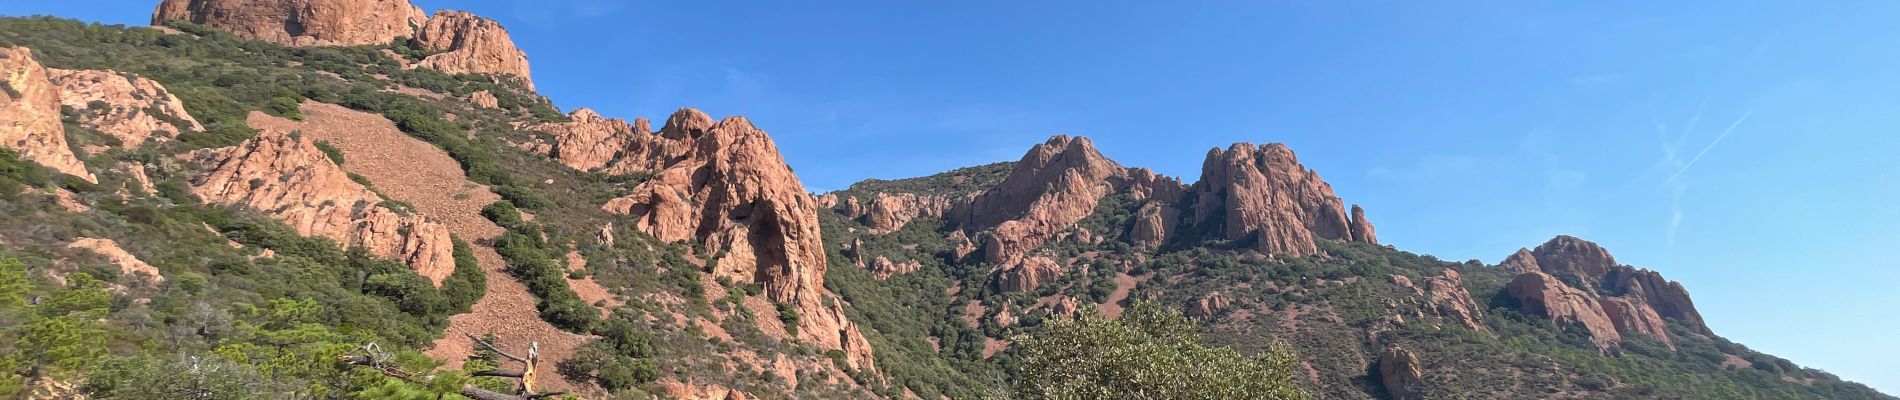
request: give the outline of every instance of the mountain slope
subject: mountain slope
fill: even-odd
[[[1189,184],[1107,159],[1086,138],[1058,136],[1031,148],[1020,161],[966,168],[916,179],[866,181],[834,194],[808,194],[765,131],[748,120],[681,108],[657,129],[583,109],[564,115],[532,90],[525,59],[496,22],[453,11],[428,16],[402,0],[196,0],[162,2],[154,28],[99,26],[49,18],[0,18],[7,86],[0,121],[16,121],[0,158],[0,350],[0,394],[26,397],[169,398],[196,392],[214,397],[430,398],[447,393],[514,392],[519,381],[454,373],[523,367],[496,353],[536,354],[535,392],[562,391],[584,398],[992,398],[1019,376],[1016,342],[1056,319],[1093,311],[1113,319],[1138,301],[1176,308],[1197,319],[1208,341],[1256,355],[1285,344],[1299,353],[1298,385],[1322,398],[1557,397],[1598,398],[1889,398],[1867,388],[1733,344],[1708,331],[1684,288],[1654,272],[1616,264],[1606,249],[1565,236],[1496,264],[1452,263],[1379,245],[1366,211],[1343,201],[1285,146],[1240,143],[1207,152],[1202,181]],[[491,335],[496,352],[471,340]]]

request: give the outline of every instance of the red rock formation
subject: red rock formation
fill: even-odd
[[[1178,210],[1163,203],[1151,202],[1141,206],[1137,211],[1135,217],[1135,222],[1129,233],[1129,240],[1134,244],[1141,246],[1155,246],[1165,243],[1174,231],[1180,216]]]
[[[1227,297],[1219,293],[1211,293],[1196,299],[1188,305],[1185,315],[1190,317],[1205,318],[1213,317],[1230,306],[1231,302]]]
[[[1550,275],[1540,272],[1529,272],[1517,276],[1507,287],[1507,293],[1520,302],[1521,309],[1530,314],[1547,317],[1561,324],[1579,326],[1586,330],[1600,349],[1606,350],[1621,340],[1621,336],[1613,323],[1602,309],[1595,296],[1569,286]]]
[[[1192,187],[1197,199],[1192,220],[1199,224],[1213,224],[1221,226],[1228,240],[1255,237],[1255,248],[1265,254],[1303,256],[1320,254],[1315,239],[1353,240],[1355,231],[1362,232],[1360,239],[1371,240],[1371,225],[1361,216],[1355,229],[1343,203],[1317,174],[1300,164],[1294,154],[1283,145],[1274,144],[1258,147],[1249,143],[1238,143],[1223,151],[1217,149],[1210,151],[1203,169],[1202,180]]]
[[[23,158],[46,166],[55,171],[79,177],[87,181],[97,183],[96,179],[69,147],[60,114],[60,92],[49,79],[48,71],[33,57],[31,50],[23,47],[0,48],[0,145],[13,150]]]
[[[952,206],[952,201],[949,197],[934,195],[922,195],[911,193],[876,193],[872,199],[868,208],[864,209],[861,220],[873,234],[884,234],[894,232],[904,227],[910,220],[920,217],[938,218],[943,216]],[[855,203],[856,198],[852,197],[851,201]]]
[[[1660,316],[1675,319],[1704,335],[1713,335],[1694,305],[1692,300],[1682,284],[1663,278],[1658,272],[1621,266],[1612,269],[1610,274],[1603,279],[1606,291],[1638,299]]]
[[[1355,204],[1351,208],[1350,224],[1351,241],[1364,243],[1377,244],[1376,233],[1374,228],[1364,215],[1364,211],[1360,206]]]
[[[1645,309],[1627,314],[1640,318],[1650,314],[1677,320],[1705,335],[1711,334],[1686,290],[1680,283],[1667,280],[1658,273],[1618,264],[1608,251],[1594,243],[1570,236],[1559,236],[1533,250],[1522,249],[1500,263],[1500,267],[1513,272],[1544,272],[1595,296],[1627,298],[1626,304]],[[1642,329],[1641,332],[1667,342],[1667,329]],[[1663,326],[1659,324],[1630,324],[1629,326]]]
[[[461,11],[441,10],[431,17],[406,0],[164,0],[153,13],[152,23],[157,26],[173,20],[192,22],[230,32],[240,37],[292,46],[332,46],[387,45],[399,38],[411,38],[425,50],[436,53],[409,67],[428,67],[452,74],[465,73],[494,74],[517,77],[528,88],[533,89],[528,61],[498,22]]]
[[[742,117],[731,117],[714,124],[700,111],[685,109],[672,115],[659,137],[692,145],[681,157],[672,157],[654,178],[636,187],[631,195],[611,200],[602,209],[629,217],[636,228],[669,242],[700,241],[711,254],[725,254],[713,268],[713,273],[740,283],[760,283],[770,299],[792,304],[800,316],[799,337],[826,349],[844,350],[849,366],[871,369],[871,348],[853,323],[846,319],[836,297],[822,286],[826,265],[817,216],[817,204],[785,163],[769,136]]]
[[[1464,287],[1462,276],[1456,270],[1446,269],[1440,275],[1424,278],[1422,292],[1426,300],[1425,304],[1427,311],[1460,324],[1470,329],[1482,332],[1489,332],[1487,327],[1482,323],[1481,309]]]
[[[1652,308],[1638,300],[1622,297],[1611,296],[1599,298],[1600,305],[1616,329],[1626,335],[1646,335],[1673,347],[1673,340],[1662,317]]]
[[[871,264],[869,268],[878,280],[886,280],[893,276],[917,271],[922,268],[921,264],[915,260],[900,263],[894,262],[883,256],[878,256]]]
[[[121,247],[117,242],[110,239],[88,238],[77,238],[67,247],[77,249],[84,249],[99,255],[119,267],[122,274],[139,276],[152,284],[160,284],[166,281],[157,268],[141,260]]]
[[[310,142],[279,132],[265,132],[236,146],[195,152],[194,158],[206,171],[191,181],[192,191],[207,203],[245,207],[267,213],[285,222],[302,235],[329,237],[345,247],[362,246],[373,255],[403,262],[438,285],[454,270],[452,241],[446,228],[419,215],[402,213],[380,205],[381,198],[367,188],[349,179],[346,173]]]
[[[964,229],[974,231],[994,228],[982,247],[986,262],[1001,264],[1013,262],[1029,251],[1053,239],[1056,235],[1092,213],[1099,199],[1113,190],[1108,182],[1111,178],[1127,174],[1125,169],[1101,155],[1087,138],[1074,138],[1058,135],[1033,148],[1017,163],[1004,181],[976,198],[971,203],[955,212]]]
[[[470,103],[482,108],[500,108],[499,99],[494,94],[487,90],[482,90],[470,94],[468,99]]]
[[[1004,292],[1028,292],[1056,279],[1063,273],[1064,268],[1053,260],[1043,257],[1030,257],[1021,261],[998,270],[997,282],[998,290]]]
[[[1408,350],[1397,347],[1389,347],[1382,352],[1378,362],[1378,366],[1383,386],[1393,400],[1406,400],[1418,398],[1416,390],[1413,386],[1422,380],[1422,370],[1420,362],[1414,354]]]
[[[175,20],[187,21],[220,29],[244,38],[295,46],[343,46],[389,44],[397,37],[415,37],[414,27],[425,22],[425,14],[406,0],[164,0],[153,14],[152,23],[157,26]]]
[[[60,101],[63,106],[78,110],[78,122],[83,126],[116,137],[128,148],[137,148],[149,139],[169,139],[185,132],[204,130],[202,126],[186,111],[182,102],[155,81],[112,71],[48,69],[49,76],[52,82],[60,87]],[[174,119],[182,124],[175,125],[165,119]],[[164,115],[155,115],[150,112],[155,111]],[[93,105],[103,105],[95,109]]]
[[[422,48],[437,53],[424,58],[417,66],[436,69],[449,74],[470,73],[496,74],[518,78],[529,89],[533,88],[528,60],[523,52],[515,44],[508,33],[498,22],[463,11],[439,10],[414,35],[415,40]]]

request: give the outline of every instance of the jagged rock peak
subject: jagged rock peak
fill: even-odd
[[[712,268],[714,274],[741,283],[760,283],[769,298],[794,305],[800,315],[798,335],[820,347],[844,351],[846,362],[855,368],[873,368],[870,344],[845,316],[837,298],[823,286],[826,263],[817,214],[817,202],[807,192],[782,157],[769,135],[742,117],[730,117],[715,123],[701,111],[688,108],[672,114],[659,136],[662,141],[681,143],[686,150],[625,197],[613,199],[602,207],[608,212],[626,215],[633,227],[668,242],[697,241],[704,244],[708,255],[724,254]]]
[[[451,74],[464,73],[482,73],[508,75],[519,78],[529,89],[533,88],[529,63],[524,52],[518,48],[506,30],[499,22],[463,11],[439,10],[416,32],[415,39],[423,48],[439,53],[429,56],[420,62],[419,66],[435,69]]]
[[[1572,236],[1558,236],[1532,250],[1523,248],[1500,263],[1501,268],[1517,273],[1538,272],[1549,274],[1587,293],[1609,297],[1622,297],[1630,299],[1630,303],[1647,309],[1631,315],[1653,314],[1678,320],[1703,334],[1712,334],[1683,285],[1666,279],[1657,272],[1619,264],[1609,252],[1598,244]],[[1666,329],[1645,331],[1666,335]]]
[[[0,145],[13,150],[24,159],[36,162],[59,172],[71,175],[96,183],[96,177],[86,169],[85,164],[72,152],[66,137],[60,113],[60,91],[50,79],[48,71],[34,57],[30,49],[23,47],[0,48]]]
[[[153,25],[161,25],[169,21],[180,20],[217,28],[244,38],[295,46],[343,46],[388,44],[398,37],[415,37],[415,28],[427,20],[426,14],[407,0],[164,0],[158,6],[152,18]]]
[[[1256,236],[1256,249],[1266,254],[1303,256],[1319,254],[1315,239],[1373,241],[1371,224],[1362,217],[1352,220],[1344,204],[1318,174],[1302,165],[1290,149],[1278,143],[1259,146],[1245,142],[1233,144],[1225,150],[1210,149],[1204,164],[1202,179],[1192,187],[1197,199],[1193,212],[1195,224],[1212,224],[1221,226],[1228,240]]]

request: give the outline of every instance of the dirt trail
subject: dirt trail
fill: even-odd
[[[1104,303],[1098,307],[1103,316],[1112,319],[1117,318],[1124,312],[1124,307],[1121,303],[1127,298],[1138,283],[1152,277],[1154,274],[1138,279],[1122,271],[1114,279],[1116,286]]]
[[[344,170],[367,177],[385,196],[412,204],[418,212],[445,224],[458,237],[469,243],[485,275],[487,291],[469,313],[451,316],[449,328],[426,354],[448,362],[447,368],[459,368],[462,360],[472,353],[474,344],[459,332],[496,334],[499,347],[522,354],[532,341],[538,342],[542,361],[538,368],[551,371],[559,361],[566,360],[587,337],[561,331],[538,317],[535,297],[505,270],[505,261],[485,242],[505,231],[479,214],[480,208],[500,198],[485,187],[469,182],[458,163],[439,148],[403,133],[387,118],[330,104],[307,102],[300,106],[305,120],[295,121],[254,113],[246,121],[255,128],[276,131],[300,131],[311,139],[327,141],[345,154]],[[562,379],[540,383],[554,390],[572,390],[583,387]]]

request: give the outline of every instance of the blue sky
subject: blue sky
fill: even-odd
[[[563,108],[592,107],[612,116],[661,118],[679,106],[695,106],[717,116],[744,114],[774,135],[790,163],[813,191],[836,189],[866,177],[899,178],[1013,158],[1053,133],[1088,135],[1112,159],[1193,181],[1207,149],[1239,141],[1287,143],[1349,202],[1363,203],[1385,242],[1446,259],[1496,262],[1513,251],[1565,233],[1600,242],[1627,264],[1656,269],[1687,286],[1715,332],[1752,347],[1900,394],[1900,371],[1884,362],[1900,354],[1896,247],[1900,235],[1900,50],[1900,2],[1698,2],[1410,1],[1002,2],[645,2],[600,0],[482,1],[421,0],[423,8],[460,7],[503,21],[532,59],[537,85]],[[0,2],[0,15],[50,14],[96,21],[143,24],[152,8],[143,1],[65,0]]]

